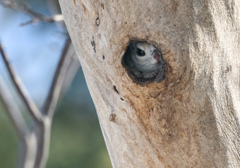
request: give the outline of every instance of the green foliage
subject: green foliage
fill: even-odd
[[[50,156],[48,164],[48,168],[84,167],[95,168],[101,167],[105,168],[110,167],[109,159],[100,130],[98,123],[96,121],[88,122],[89,120],[80,115],[80,117],[75,115],[69,116],[65,116],[63,115],[58,117],[54,120],[51,145],[50,150]],[[64,111],[70,115],[71,115],[70,111]]]
[[[17,149],[17,137],[13,128],[10,121],[5,114],[5,110],[4,112],[2,106],[2,102],[0,102],[0,167],[3,168],[12,168],[14,167],[16,163]]]

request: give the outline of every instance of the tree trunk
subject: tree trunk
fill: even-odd
[[[80,60],[87,82],[92,97],[98,114],[100,124],[113,166],[117,168],[144,168],[148,167],[160,168],[164,167],[179,168],[193,167],[198,168],[235,168],[240,167],[240,62],[239,56],[240,50],[240,3],[236,0],[213,1],[209,0],[172,0],[168,1],[160,0],[145,1],[141,0],[103,0],[99,1],[93,0],[59,0],[68,30]],[[131,40],[147,41],[160,49],[166,64],[166,78],[159,83],[153,82],[142,85],[132,79],[130,74],[122,63],[123,56]]]

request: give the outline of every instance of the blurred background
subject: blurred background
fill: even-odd
[[[94,106],[92,101],[80,66],[73,65],[77,67],[75,71],[71,73],[72,77],[66,78],[68,81],[66,87],[61,95],[53,120],[49,159],[47,163],[47,168],[111,168],[110,161],[102,135]],[[42,106],[46,97],[58,62],[62,52],[65,41],[67,37],[67,33],[66,29],[62,23],[45,23],[40,21],[35,23],[28,24],[21,26],[21,24],[25,23],[32,19],[28,14],[0,6],[0,41],[17,73],[33,99],[40,108]],[[3,107],[0,101],[0,168],[11,168],[15,167],[17,157],[18,139],[9,118],[3,110]],[[50,16],[61,12],[57,0],[15,0],[19,4],[27,4],[33,10],[44,15]],[[13,95],[17,95],[12,86],[1,56],[0,58],[0,75],[7,84]],[[14,96],[14,102],[18,103],[22,111],[26,110],[18,98],[18,96]]]

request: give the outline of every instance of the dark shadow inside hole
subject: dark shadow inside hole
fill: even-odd
[[[159,50],[153,45],[145,41],[131,41],[127,48],[122,60],[122,64],[125,68],[127,70],[128,74],[132,80],[136,83],[141,84],[145,84],[153,82],[161,82],[165,77],[165,63],[163,59],[161,51]]]

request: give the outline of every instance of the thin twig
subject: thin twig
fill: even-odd
[[[63,21],[63,16],[61,14],[52,16],[51,17],[47,16],[45,16],[36,12],[31,9],[26,5],[24,5],[23,10],[28,13],[31,14],[34,18],[38,18],[40,20],[44,22],[54,22]]]
[[[53,114],[59,98],[62,86],[68,67],[72,54],[67,54],[68,50],[71,43],[70,37],[68,36],[60,59],[56,70],[54,76],[49,92],[43,107],[43,113],[49,116],[52,116]]]
[[[40,111],[34,102],[31,98],[27,93],[27,91],[21,83],[20,79],[16,76],[15,70],[13,68],[10,64],[8,60],[7,56],[4,51],[1,44],[0,45],[0,52],[1,54],[7,69],[13,83],[17,90],[19,94],[26,106],[29,112],[29,113],[32,117],[37,123],[42,122],[42,115]]]
[[[31,20],[21,24],[21,26],[26,25],[31,23],[35,23],[40,20],[41,21],[50,23],[55,22],[59,22],[63,21],[63,16],[60,14],[55,15],[51,16],[46,16],[41,14],[34,11],[25,4],[23,7],[18,6],[14,1],[10,0],[8,1],[0,2],[1,5],[5,7],[19,11],[24,12],[32,16],[34,18]]]

